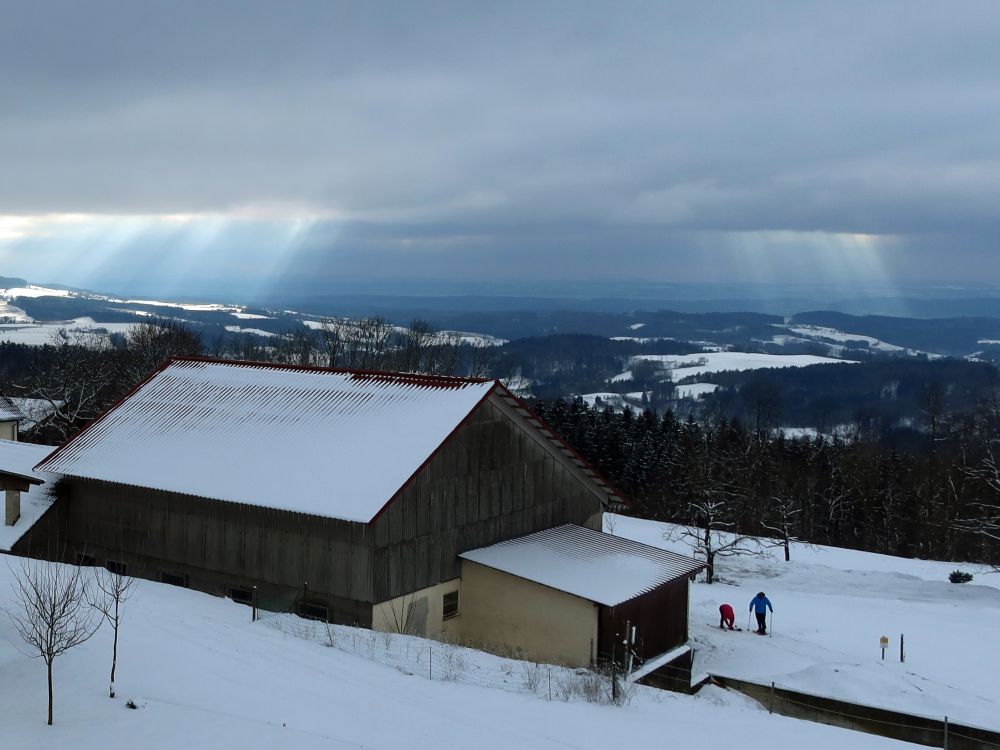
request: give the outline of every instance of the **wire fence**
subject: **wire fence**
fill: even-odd
[[[422,677],[429,680],[458,683],[537,697],[544,700],[577,701],[604,704],[620,704],[630,699],[632,688],[623,677],[612,669],[576,669],[497,656],[444,641],[432,641],[414,636],[370,630],[305,619],[290,614],[260,612],[259,622],[295,638],[307,640],[393,668],[404,674]]]

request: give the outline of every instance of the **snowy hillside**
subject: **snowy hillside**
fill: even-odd
[[[734,557],[717,560],[717,575],[724,581],[710,585],[700,582],[691,588],[691,635],[696,652],[695,671],[742,678],[880,707],[962,721],[992,729],[1000,728],[1000,691],[995,680],[1000,667],[1000,650],[993,645],[1000,628],[1000,575],[974,565],[907,559],[829,547],[794,545],[789,564],[777,549],[768,558]],[[737,626],[747,628],[749,601],[762,589],[774,605],[773,637],[764,638],[745,632],[719,631],[719,604],[731,602],[737,614]],[[608,523],[618,535],[691,554],[683,543],[664,541],[672,525],[610,515]],[[958,568],[975,574],[972,584],[950,584],[947,574]],[[892,642],[885,661],[880,660],[879,639],[884,634]],[[899,635],[905,635],[906,662],[899,663]]]
[[[118,699],[108,700],[105,690],[110,656],[110,635],[107,631],[55,662],[55,726],[46,727],[44,664],[21,654],[7,617],[0,617],[0,694],[5,709],[2,733],[4,748],[80,748],[172,750],[285,748],[549,748],[660,747],[666,731],[677,746],[704,746],[708,735],[713,748],[734,745],[753,737],[767,737],[770,746],[838,750],[846,746],[863,750],[902,747],[902,743],[771,715],[746,701],[712,687],[693,698],[642,687],[627,707],[544,699],[444,681],[430,681],[271,627],[267,622],[251,623],[247,607],[191,591],[143,581],[127,609],[119,652]],[[0,565],[0,605],[10,606],[10,572]],[[134,711],[124,706],[130,698],[140,707]]]

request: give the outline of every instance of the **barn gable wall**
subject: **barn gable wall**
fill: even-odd
[[[484,402],[372,524],[374,542],[373,583],[374,602],[380,602],[461,576],[459,553],[564,523],[586,524],[602,511],[600,492],[587,482],[543,440],[521,425],[490,399]]]

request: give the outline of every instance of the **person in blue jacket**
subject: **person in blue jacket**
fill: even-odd
[[[755,612],[758,626],[756,633],[761,634],[766,634],[766,614],[769,609],[773,614],[773,607],[764,592],[759,592],[751,602],[749,609]]]

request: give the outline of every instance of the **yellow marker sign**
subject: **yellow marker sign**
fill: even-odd
[[[889,644],[889,638],[884,636],[883,635],[880,639],[880,647],[883,649],[888,648]]]

